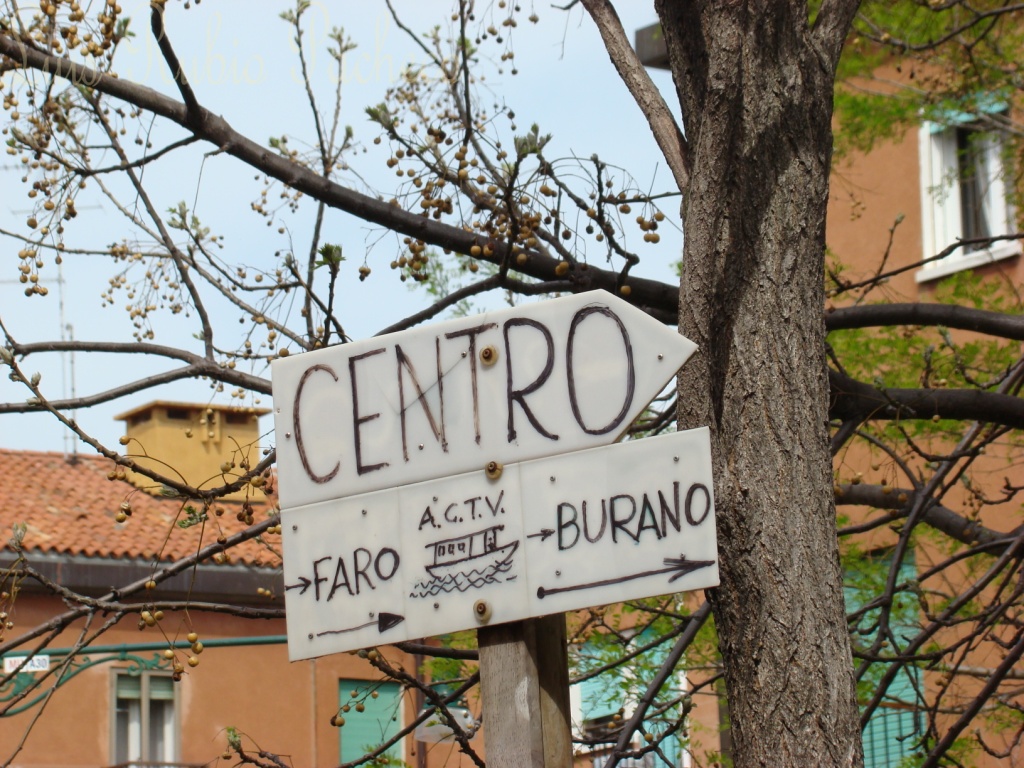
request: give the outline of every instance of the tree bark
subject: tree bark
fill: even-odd
[[[711,424],[722,586],[710,591],[725,670],[736,766],[850,766],[862,763],[851,651],[847,632],[837,545],[828,433],[828,385],[824,338],[824,234],[832,140],[831,119],[835,64],[856,3],[825,2],[813,26],[804,2],[680,2],[658,0],[657,5],[684,120],[691,180],[683,201],[685,241],[680,299],[680,329],[701,348],[680,374],[680,427]]]

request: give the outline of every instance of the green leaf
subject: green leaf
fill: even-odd
[[[206,522],[208,519],[205,509],[201,511],[197,511],[193,506],[188,505],[183,509],[187,516],[177,522],[177,526],[182,529],[187,529]]]
[[[315,267],[326,266],[335,269],[345,260],[342,251],[342,247],[338,245],[326,243],[317,251],[322,258],[315,263]]]

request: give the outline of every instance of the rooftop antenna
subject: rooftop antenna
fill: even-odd
[[[64,400],[74,400],[76,396],[74,350],[61,352],[62,396]],[[65,312],[64,289],[65,282],[63,277],[62,266],[58,259],[57,269],[58,273],[57,277],[59,308],[60,336],[62,342],[74,340],[73,324],[66,322]],[[63,438],[65,459],[72,464],[77,462],[77,439],[70,429],[63,429]],[[76,409],[71,409],[71,421],[76,422]]]

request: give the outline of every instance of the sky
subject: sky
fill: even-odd
[[[628,169],[641,188],[669,189],[672,182],[642,117],[612,68],[595,28],[579,7],[564,12],[546,4],[525,4],[512,36],[516,76],[490,70],[484,86],[496,102],[515,110],[520,135],[533,122],[553,137],[544,154],[552,158],[599,156],[612,165]],[[274,0],[207,0],[186,9],[180,1],[168,3],[167,31],[200,103],[258,142],[287,134],[295,147],[314,138],[310,107],[301,83],[292,29],[276,15],[293,4]],[[310,45],[307,62],[316,98],[328,106],[335,87],[333,64],[323,51],[329,29],[340,26],[358,47],[345,55],[341,118],[366,152],[350,156],[349,180],[389,194],[396,184],[385,163],[390,150],[372,143],[380,130],[366,118],[365,107],[379,103],[409,62],[423,61],[424,55],[395,24],[382,0],[359,2],[313,2],[305,17]],[[146,168],[144,182],[160,211],[183,202],[224,239],[224,258],[255,268],[268,268],[277,249],[308,249],[313,207],[307,200],[296,213],[282,211],[269,227],[250,211],[260,185],[249,168],[207,146],[196,146]],[[0,237],[0,315],[19,342],[60,339],[132,341],[132,327],[121,305],[104,308],[100,296],[117,270],[104,256],[68,256],[58,272],[51,262],[41,275],[50,295],[26,299],[16,274],[18,242]],[[363,338],[429,304],[429,297],[402,284],[387,265],[397,254],[401,238],[335,210],[325,220],[324,239],[344,247],[339,314],[350,337]],[[50,399],[104,391],[145,374],[169,369],[169,364],[154,358],[48,354],[33,356],[25,363],[26,373],[38,373]],[[74,413],[85,430],[111,445],[124,430],[114,416],[155,399],[238,404],[203,382],[178,382]],[[121,0],[137,34],[117,56],[119,77],[133,79],[178,98],[148,27],[148,1]],[[0,415],[0,448],[88,452],[51,415]],[[79,215],[67,237],[68,245],[104,247],[131,234],[122,213],[96,193],[78,198]],[[0,229],[23,233],[31,206],[18,166],[0,159]],[[660,245],[642,251],[646,256],[634,274],[673,282],[682,239],[677,226],[662,228]],[[396,8],[405,26],[417,31],[451,23],[449,3],[396,0]],[[156,342],[198,350],[196,318],[162,315],[156,323]],[[655,21],[654,9],[647,3],[621,3],[620,16],[628,33]],[[156,123],[148,137],[156,148],[181,136],[180,131]],[[0,402],[25,400],[26,389],[0,378]],[[651,75],[671,105],[675,102],[669,74],[656,71]],[[239,313],[217,310],[214,324],[237,323]],[[500,13],[496,3],[477,3],[481,18]],[[367,281],[358,281],[357,269],[364,264],[374,270]],[[126,210],[139,204],[121,188]],[[269,408],[269,397],[244,402]],[[676,205],[662,206],[672,222]],[[534,25],[525,19],[532,11],[540,20]]]

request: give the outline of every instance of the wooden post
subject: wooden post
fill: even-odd
[[[570,768],[572,761],[565,615],[560,614],[478,629],[483,720],[487,768]]]

